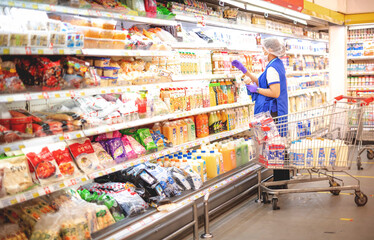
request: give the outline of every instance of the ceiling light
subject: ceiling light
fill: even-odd
[[[374,24],[361,24],[359,25],[352,25],[348,27],[350,31],[351,30],[364,29],[370,28],[374,28]]]

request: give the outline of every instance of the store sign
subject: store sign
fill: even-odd
[[[283,7],[300,12],[303,10],[304,6],[304,0],[264,0],[266,1]]]

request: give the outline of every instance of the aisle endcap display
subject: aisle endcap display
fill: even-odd
[[[112,12],[93,9],[76,8],[64,6],[46,4],[42,3],[23,1],[15,1],[9,0],[11,1],[1,1],[0,5],[4,6],[24,8],[43,11],[78,15],[94,17],[100,17],[111,18],[120,20],[124,20],[142,23],[161,25],[168,26],[173,26],[177,25],[177,22],[172,20],[153,18],[143,17],[139,16],[127,15],[117,12]]]
[[[58,183],[42,187],[39,187],[35,189],[14,195],[7,196],[0,199],[0,208],[4,208],[8,206],[14,205],[40,196],[49,194],[56,191],[75,185],[82,184],[87,184],[88,179],[92,179],[112,173],[117,171],[122,170],[140,163],[143,163],[163,156],[169,154],[184,150],[214,141],[220,139],[235,135],[248,130],[248,128],[242,128],[229,131],[223,132],[189,142],[170,148],[165,149],[133,160],[127,161],[117,165],[110,167],[106,169],[95,172],[86,176],[85,175],[75,178],[66,180],[63,182]],[[52,142],[56,142],[54,139]],[[79,136],[80,138],[84,136]]]
[[[207,193],[211,193],[215,191],[219,190],[227,186],[233,182],[247,175],[252,174],[261,168],[261,165],[255,164],[243,170],[238,173],[223,180],[206,189],[201,189],[203,190],[197,192],[193,195],[187,198],[177,202],[180,208],[191,202],[204,197]],[[157,212],[139,222],[137,222],[113,234],[109,237],[106,238],[112,240],[117,239],[124,239],[130,234],[139,230],[139,229],[151,224],[163,218],[168,212]]]

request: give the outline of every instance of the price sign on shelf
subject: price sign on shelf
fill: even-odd
[[[206,21],[204,15],[195,14],[195,17],[197,21],[197,26],[200,27],[205,27],[206,25]]]

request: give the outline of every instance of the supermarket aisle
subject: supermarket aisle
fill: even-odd
[[[374,232],[373,228],[374,222],[374,160],[368,161],[365,156],[363,160],[364,171],[358,171],[354,169],[349,172],[360,177],[362,190],[369,198],[367,205],[364,207],[357,207],[354,201],[354,196],[347,191],[339,196],[334,196],[329,193],[313,193],[284,195],[279,198],[279,205],[281,209],[276,211],[271,210],[271,204],[267,205],[256,203],[253,197],[212,222],[211,229],[215,239],[224,240],[243,240],[247,239],[266,240],[270,239],[277,240],[317,240],[322,239],[333,240],[337,239],[342,240],[348,239],[363,240],[370,240],[374,239]],[[328,184],[327,182],[315,183],[317,185]],[[346,181],[345,184],[354,183],[351,181]],[[290,188],[295,187],[290,184]]]

